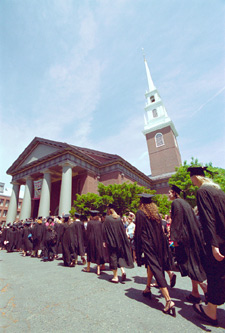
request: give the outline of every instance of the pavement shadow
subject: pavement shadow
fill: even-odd
[[[159,295],[152,294],[152,299],[147,298],[142,295],[142,291],[141,291],[138,289],[133,288],[129,288],[125,290],[125,296],[142,303],[151,308],[153,308],[162,311],[164,307],[163,302],[163,298]]]
[[[133,283],[142,284],[146,285],[147,283],[147,277],[134,276],[132,277],[134,281],[135,282]]]
[[[221,328],[225,329],[225,314],[223,309],[217,309],[218,321],[219,323],[217,327],[211,325],[200,316],[194,312],[192,304],[185,302],[185,297],[191,292],[187,292],[178,288],[170,289],[169,287],[169,292],[172,300],[175,302],[176,312],[180,315],[185,319],[195,325],[200,329],[207,332],[211,332],[213,328]],[[165,302],[163,297],[161,294],[160,290],[156,288],[152,288],[152,299],[147,298],[143,297],[142,292],[138,289],[133,288],[125,289],[125,296],[142,303],[154,309],[162,311],[164,307]],[[146,279],[137,277],[134,277],[135,282],[141,284],[146,284]],[[211,327],[212,329],[208,328]]]
[[[210,325],[206,320],[196,313],[194,311],[192,303],[190,303],[186,301],[186,296],[190,295],[190,291],[184,290],[177,288],[172,288],[174,289],[169,288],[169,292],[172,299],[174,300],[177,311],[179,315],[180,315],[187,320],[191,322],[202,330],[206,331],[207,332],[211,332],[211,329],[210,329],[205,326],[213,327],[215,326]],[[225,314],[223,309],[218,308],[217,313],[218,320],[219,324],[217,327],[220,327],[225,329]]]

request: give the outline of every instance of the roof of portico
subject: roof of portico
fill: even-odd
[[[58,160],[63,157],[68,156],[72,156],[74,162],[81,161],[81,164],[90,166],[94,170],[102,170],[115,164],[119,164],[120,165],[131,173],[141,178],[150,185],[151,181],[149,177],[133,166],[121,157],[115,154],[111,154],[87,148],[80,147],[62,142],[55,141],[42,138],[36,136],[32,141],[19,156],[12,165],[7,171],[7,174],[14,176],[22,173],[41,165],[46,165],[52,161]],[[37,154],[38,147],[44,147],[42,148],[48,147],[49,151],[40,154],[41,148]],[[35,151],[37,156],[32,158],[29,156],[35,155]]]

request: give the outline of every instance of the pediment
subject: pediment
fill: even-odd
[[[21,167],[25,166],[31,163],[49,155],[56,152],[56,151],[60,149],[58,148],[43,144],[38,144],[30,154],[28,155],[20,166]]]
[[[66,148],[68,146],[66,143],[58,142],[41,138],[37,137],[36,136],[33,140],[26,148],[21,154],[7,171],[7,174],[11,174],[20,170],[25,167],[39,160],[44,159],[51,155],[56,154],[56,152]]]

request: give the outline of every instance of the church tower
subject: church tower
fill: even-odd
[[[154,85],[146,59],[144,58],[148,84],[148,89],[145,94],[146,100],[147,100],[145,108],[144,124],[144,128],[143,132],[146,137],[150,161],[151,173],[151,178],[165,178],[175,172],[175,167],[180,166],[182,162],[176,138],[178,134],[172,121],[169,117],[157,89]]]

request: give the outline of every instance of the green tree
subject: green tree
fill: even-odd
[[[171,207],[171,204],[172,202],[168,200],[168,199],[167,195],[163,195],[157,194],[153,199],[153,200],[156,204],[158,206],[159,212],[160,214],[165,215],[169,215]]]
[[[100,197],[101,196],[107,196],[111,200],[107,203],[114,203],[117,208],[117,210],[118,214],[122,215],[129,211],[133,211],[135,214],[138,209],[140,199],[138,195],[139,194],[144,192],[147,193],[155,193],[155,191],[153,191],[141,186],[138,186],[136,182],[134,183],[124,183],[120,185],[116,184],[105,186],[103,184],[99,183],[98,189]]]
[[[147,188],[137,185],[137,183],[124,183],[120,185],[116,184],[113,184],[106,186],[99,182],[98,189],[99,194],[88,193],[83,195],[77,195],[70,212],[73,216],[76,211],[82,214],[88,215],[89,211],[96,209],[103,213],[106,209],[109,203],[113,203],[117,208],[117,213],[121,215],[125,214],[129,211],[136,213],[139,207],[140,198],[137,194],[144,193],[148,193],[155,194],[156,191],[147,189]],[[159,212],[163,214],[169,214],[171,203],[168,199],[166,195],[156,195],[153,200],[159,208]]]
[[[189,164],[185,160],[182,166],[176,168],[176,172],[169,180],[169,185],[175,184],[176,185],[180,188],[185,191],[185,197],[192,207],[196,206],[196,195],[198,188],[192,184],[192,182],[190,178],[190,174],[186,170],[191,166],[202,166],[202,164],[196,159],[192,157],[190,164]],[[225,169],[220,168],[212,166],[212,163],[210,163],[206,165],[211,173],[206,172],[206,176],[209,178],[212,178],[214,182],[218,183],[223,191],[225,192]]]

